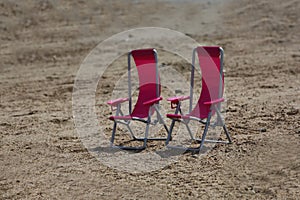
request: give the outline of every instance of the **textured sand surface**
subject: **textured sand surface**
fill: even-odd
[[[300,195],[300,151],[299,147],[300,135],[300,38],[299,15],[300,3],[296,0],[280,1],[234,0],[223,3],[216,1],[207,2],[185,1],[168,2],[128,1],[113,2],[99,1],[40,1],[0,1],[0,97],[0,199],[161,199],[211,199],[215,198],[240,199],[297,199]],[[72,112],[72,99],[73,83],[81,62],[98,43],[112,35],[127,29],[146,26],[155,26],[173,29],[184,33],[200,43],[219,45],[225,49],[226,109],[226,122],[233,139],[233,145],[217,145],[207,154],[199,158],[186,154],[180,156],[177,162],[151,173],[129,173],[110,168],[100,162],[85,149],[76,132]],[[122,70],[126,70],[126,58],[122,57],[112,64],[112,69],[105,72],[105,80],[98,84],[96,104],[99,120],[104,120],[107,136],[113,124],[106,118],[110,113],[109,107],[104,102],[110,98],[115,78],[123,74]],[[160,62],[171,66],[188,76],[189,68],[187,64],[173,55],[166,53],[160,53]],[[150,148],[146,151],[151,151],[163,143],[150,143]]]

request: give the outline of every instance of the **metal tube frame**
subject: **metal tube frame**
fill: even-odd
[[[190,96],[189,109],[189,113],[192,112],[193,96],[194,83],[194,79],[195,63],[195,56],[197,48],[196,47],[193,51],[192,58],[191,75],[190,86]]]
[[[224,55],[224,51],[220,46],[219,50],[220,48],[220,76],[219,91],[218,98],[222,98],[223,90],[223,72],[224,74],[223,69],[223,61]],[[215,121],[214,126],[221,125],[219,124],[223,122],[221,121],[223,121],[221,117],[220,116],[222,115],[218,115],[217,118],[216,123]],[[217,109],[220,110],[221,110],[221,105],[219,102]]]
[[[159,111],[159,103],[156,103],[149,108],[149,112],[148,115],[147,120],[140,118],[136,117],[132,117],[132,120],[139,121],[145,123],[146,123],[145,136],[146,137],[139,138],[135,136],[130,126],[130,120],[126,120],[122,121],[118,120],[114,120],[113,131],[112,129],[111,146],[113,148],[118,148],[126,150],[142,150],[146,148],[148,139],[149,140],[165,140],[168,138],[148,138],[149,130],[151,122],[151,112],[152,108],[154,108],[157,114],[157,118],[159,118],[155,121],[161,122],[166,130],[168,134],[169,132],[168,128],[166,125],[164,121],[162,116]],[[119,123],[125,125],[129,131],[133,139],[139,141],[143,141],[143,145],[138,147],[124,146],[118,145],[120,146],[113,145],[114,142],[117,125]],[[128,52],[128,88],[129,110],[129,116],[132,112],[132,107],[131,86],[131,58],[132,52]],[[157,52],[154,48],[154,52],[156,67],[156,96],[159,97],[159,89],[160,91],[159,84],[158,61],[157,56]],[[121,105],[119,104],[116,111],[116,116],[119,116],[119,113],[122,117],[124,115],[122,111],[121,110]],[[155,122],[154,125],[156,124]]]
[[[170,127],[168,136],[166,142],[166,146],[170,148],[174,148],[181,149],[188,151],[192,151],[194,153],[199,153],[203,147],[205,142],[212,143],[224,143],[228,144],[232,143],[232,141],[230,137],[230,135],[224,122],[221,115],[220,108],[221,103],[216,104],[218,105],[213,104],[210,108],[210,112],[209,113],[206,121],[205,122],[200,119],[195,117],[191,117],[188,119],[172,119],[172,122]],[[170,141],[172,137],[171,135],[176,121],[183,122],[185,125],[187,129],[192,140],[199,142],[200,144],[198,147],[194,148],[178,146],[175,146],[169,145],[169,141]],[[213,110],[217,113],[217,121],[213,126],[217,123],[218,126],[220,122],[226,135],[228,141],[217,140],[213,140],[205,139],[210,125],[210,122],[212,115]],[[189,127],[189,124],[190,120],[194,120],[199,122],[203,124],[205,124],[205,126],[201,139],[197,138],[194,137]],[[193,94],[194,80],[195,60],[195,56],[197,48],[196,47],[193,51],[192,57],[191,76],[190,97],[189,108],[189,112],[192,112]],[[219,92],[218,97],[220,98],[222,97],[223,81],[223,58],[224,52],[222,48],[220,46],[220,60],[221,64],[220,69],[220,77]],[[175,113],[176,115],[179,111],[182,116],[181,108],[180,107],[181,105],[179,101],[176,108]],[[201,64],[200,62],[199,65]]]

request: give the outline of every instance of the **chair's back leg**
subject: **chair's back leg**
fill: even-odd
[[[189,126],[188,125],[189,121],[185,122],[183,122],[185,125],[192,140],[194,140],[195,139],[191,130]]]
[[[217,116],[221,121],[223,128],[223,129],[225,133],[229,143],[232,143],[232,141],[229,133],[224,121],[221,116],[220,109],[219,111],[218,106],[214,105],[214,108],[217,114]]]
[[[124,124],[128,127],[127,128],[129,131],[133,139],[136,140],[136,138],[129,124]]]
[[[131,52],[129,52],[128,55],[128,90],[129,106],[129,114],[131,114],[132,110],[132,103],[131,88]]]
[[[229,143],[231,144],[232,142],[230,135],[225,124],[223,125],[223,129],[225,133]]]
[[[163,124],[164,127],[167,132],[168,134],[169,132],[169,131],[162,116],[159,111],[159,106],[158,108],[159,105],[158,104],[154,104],[154,108],[157,114],[157,117],[159,121],[159,123]]]
[[[221,113],[219,109],[220,106],[219,105],[217,106],[218,105],[213,105],[213,109],[216,111],[217,115],[217,122],[220,122],[222,124],[217,123],[217,125],[221,125],[224,126],[225,124],[224,119],[223,121]]]
[[[197,49],[196,47],[193,51],[192,58],[191,74],[190,83],[190,93],[189,108],[189,113],[193,112],[192,111],[193,99],[193,93],[194,83],[194,79],[195,63],[196,48]]]

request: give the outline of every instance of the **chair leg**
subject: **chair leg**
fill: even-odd
[[[150,124],[149,119],[146,126],[145,135],[143,147],[146,148],[147,144],[149,129]]]
[[[205,140],[208,130],[210,124],[211,116],[211,111],[208,115],[205,127],[202,135],[200,147],[199,145],[199,152],[201,150],[204,144]]]
[[[158,120],[161,124],[163,124],[164,127],[168,134],[169,132],[168,127],[166,125],[161,115],[157,106],[158,105],[154,105],[154,109],[155,109],[157,114]],[[148,142],[149,140],[153,141],[151,140],[158,141],[165,141],[168,139],[165,137],[155,137],[149,138],[147,137]],[[150,121],[151,123],[151,115],[149,115],[149,117],[147,121],[146,120],[147,125],[149,123],[148,127],[149,126],[151,125]],[[134,139],[140,141],[144,141],[145,138],[139,138],[135,137]]]
[[[143,146],[136,147],[124,146],[118,145],[114,145],[115,135],[117,127],[117,125],[118,121],[117,123],[115,120],[113,127],[112,136],[111,135],[110,146],[112,148],[118,148],[124,150],[138,150],[136,151],[144,150],[146,147],[147,139],[146,137],[148,137],[148,133],[147,133],[149,129],[149,124],[151,123],[147,123],[146,131],[145,135],[145,138],[143,138],[144,142]],[[134,135],[129,125],[124,123],[119,122],[119,123],[123,124],[125,124],[126,125],[134,140],[138,139],[134,136]]]
[[[126,124],[127,128],[129,131],[133,139],[136,140],[137,139],[134,134],[129,124]]]
[[[225,124],[223,125],[223,129],[225,133],[229,143],[231,144],[232,142],[230,135]]]
[[[162,123],[164,127],[168,134],[169,132],[168,127],[167,127],[163,118],[160,113],[158,108],[156,106],[154,107],[157,113],[158,118],[160,123]]]
[[[169,129],[167,138],[166,143],[167,146],[172,139],[172,136],[171,135],[176,121],[173,119],[171,125]]]
[[[183,122],[185,125],[189,133],[192,140],[194,140],[194,137],[190,128],[188,125],[188,123]]]
[[[230,135],[224,121],[223,120],[221,116],[220,110],[219,110],[217,106],[214,106],[215,109],[217,114],[217,117],[220,119],[223,126],[223,129],[225,133],[229,143],[230,145],[232,142]]]
[[[205,126],[201,139],[195,138],[194,138],[190,129],[189,128],[188,124],[186,122],[185,124],[189,133],[190,134],[192,139],[197,141],[201,143],[200,144],[199,147],[193,148],[192,147],[188,148],[189,147],[172,146],[168,145],[169,143],[169,139],[172,133],[173,128],[175,123],[175,120],[172,121],[172,122],[166,143],[167,146],[171,148],[184,149],[182,150],[190,151],[194,153],[200,153],[200,152],[203,147],[205,142],[210,143],[226,143],[224,144],[232,143],[232,141],[230,137],[230,135],[226,127],[225,123],[221,122],[223,123],[223,128],[227,137],[228,141],[216,140],[206,140],[206,136],[208,132],[208,131],[211,121],[212,112],[210,112],[208,116],[206,121]],[[219,115],[221,114],[219,113],[218,113]]]
[[[112,133],[111,140],[111,142],[110,146],[112,147],[114,142],[117,125],[117,122],[114,122]]]

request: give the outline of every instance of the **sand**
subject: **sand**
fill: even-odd
[[[0,108],[0,199],[197,199],[297,199],[300,195],[300,152],[299,147],[300,123],[300,83],[299,15],[300,3],[295,0],[281,1],[277,0],[269,1],[233,0],[229,1],[163,1],[121,1],[117,2],[95,1],[4,1],[0,3],[0,37],[1,43],[0,56],[0,91],[1,95]],[[226,123],[232,136],[233,145],[218,145],[199,158],[188,153],[179,156],[177,161],[152,172],[132,173],[112,168],[101,162],[86,149],[77,133],[74,121],[72,106],[72,96],[74,80],[82,62],[91,50],[100,42],[114,34],[133,28],[150,26],[163,27],[179,31],[194,39],[201,44],[220,45],[225,49],[226,108]],[[105,80],[98,84],[96,96],[96,111],[99,122],[105,129],[105,134],[109,136],[112,124],[107,118],[111,111],[105,102],[111,97],[115,79],[123,74],[122,70],[126,70],[126,57],[121,57],[111,65],[111,69],[105,72]],[[188,77],[189,68],[187,62],[163,51],[160,55],[160,62],[173,67]],[[151,152],[163,145],[162,143],[150,143],[146,152]]]

